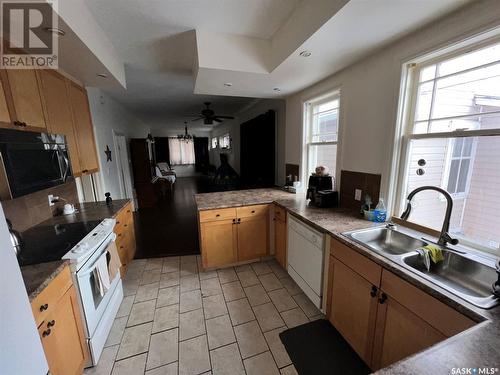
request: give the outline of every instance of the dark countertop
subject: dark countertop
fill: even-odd
[[[78,212],[70,215],[62,215],[53,217],[37,225],[36,227],[43,226],[53,226],[59,224],[64,224],[100,220],[111,217],[117,214],[129,201],[127,198],[120,200],[114,200],[110,206],[107,206],[105,202],[85,203],[77,205]],[[67,260],[57,260],[55,261],[47,262],[21,267],[21,271],[30,302],[40,294],[43,290],[69,263]]]
[[[342,235],[343,232],[380,225],[366,221],[355,211],[339,208],[326,209],[309,206],[303,194],[293,194],[277,189],[255,189],[251,190],[200,194],[194,196],[199,210],[203,210],[256,204],[275,203],[284,208],[292,215],[321,231],[330,235],[390,271],[475,321],[479,323],[473,327],[441,342],[423,351],[402,360],[377,372],[384,374],[450,374],[453,368],[500,368],[500,306],[487,310],[478,308],[470,304],[382,256]]]

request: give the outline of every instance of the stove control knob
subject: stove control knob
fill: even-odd
[[[85,252],[88,251],[89,247],[88,243],[84,242],[85,243],[77,244],[75,247],[72,251],[73,253],[80,254]]]
[[[113,220],[108,218],[107,218],[102,221],[102,225],[107,226],[111,225],[113,224]]]

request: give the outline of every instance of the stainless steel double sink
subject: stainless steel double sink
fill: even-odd
[[[494,259],[469,252],[447,248],[442,248],[444,260],[436,264],[431,262],[430,271],[426,268],[420,254],[415,250],[430,243],[425,240],[417,238],[417,233],[400,227],[390,226],[382,226],[342,233],[355,241],[416,274],[474,305],[486,309],[494,307],[500,303],[499,299],[494,296],[492,290],[492,285],[497,279]]]

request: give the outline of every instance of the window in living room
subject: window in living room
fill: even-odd
[[[171,137],[173,138],[169,138],[169,149],[170,165],[184,165],[195,164],[195,160],[194,143],[192,139],[188,140],[180,139]]]

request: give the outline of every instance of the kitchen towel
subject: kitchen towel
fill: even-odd
[[[119,271],[120,266],[121,268],[121,261],[120,261],[116,245],[114,241],[113,241],[109,244],[108,248],[108,252],[110,255],[110,259],[108,267],[109,278],[110,280],[114,280],[115,276]]]
[[[96,263],[96,265],[95,269],[97,272],[99,288],[99,290],[102,297],[110,287],[110,281],[107,264],[107,252],[106,252],[100,256]]]

